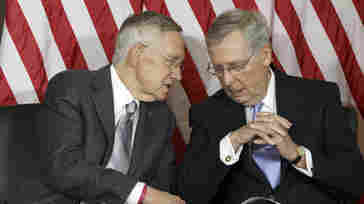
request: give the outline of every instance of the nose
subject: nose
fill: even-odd
[[[223,75],[223,79],[224,83],[226,86],[230,86],[232,83],[234,79],[231,73],[231,72],[226,69],[224,69]]]

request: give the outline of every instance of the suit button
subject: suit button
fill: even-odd
[[[229,155],[225,157],[225,161],[228,162],[230,162],[232,158],[230,155]]]

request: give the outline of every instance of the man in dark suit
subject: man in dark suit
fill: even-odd
[[[363,191],[361,176],[363,170],[363,162],[354,137],[345,126],[338,88],[334,83],[292,77],[271,67],[272,51],[268,29],[264,17],[258,12],[237,10],[222,13],[210,27],[207,36],[207,45],[212,64],[207,70],[218,78],[223,88],[200,104],[192,105],[190,112],[190,124],[192,128],[191,140],[180,170],[179,188],[182,198],[191,203],[239,204],[252,197],[263,196],[281,203],[337,203],[344,198],[357,198]]]
[[[46,138],[48,144],[45,154],[44,177],[41,181],[52,190],[63,195],[62,201],[51,201],[55,203],[125,203],[129,204],[146,203],[154,204],[171,203],[185,203],[178,196],[174,195],[176,180],[175,157],[172,146],[171,138],[175,125],[175,119],[165,102],[170,86],[176,81],[181,79],[181,65],[184,58],[184,42],[181,34],[182,28],[171,19],[155,12],[148,11],[138,15],[133,15],[126,19],[118,33],[112,65],[104,67],[96,71],[80,70],[65,71],[56,75],[49,83],[44,102],[48,109],[40,113],[40,118],[42,126],[39,133],[42,138]]]

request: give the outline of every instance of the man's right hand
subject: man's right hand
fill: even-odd
[[[256,121],[251,121],[245,125],[236,130],[232,132],[230,136],[230,140],[232,144],[235,151],[237,151],[240,146],[247,143],[251,141],[258,144],[264,144],[277,145],[283,140],[284,136],[288,136],[288,130],[293,124],[286,119],[275,114],[266,112],[258,112]],[[292,147],[294,145],[289,145]],[[283,156],[287,154],[281,155]]]
[[[143,204],[185,204],[185,201],[183,200],[179,197],[175,195],[173,195],[167,192],[158,190],[152,187],[148,186],[147,189],[146,194],[144,199]]]
[[[274,145],[274,143],[271,139],[269,135],[269,134],[273,134],[273,131],[269,129],[265,129],[265,131],[263,131],[255,127],[256,126],[262,126],[266,125],[258,122],[252,121],[236,130],[231,132],[230,139],[231,142],[235,151],[237,151],[241,145],[246,144],[250,141],[252,141],[257,138],[255,137],[261,138],[268,143]]]

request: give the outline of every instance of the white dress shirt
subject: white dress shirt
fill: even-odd
[[[244,145],[241,145],[236,152],[235,152],[232,144],[229,137],[232,133],[228,133],[220,142],[219,146],[220,152],[220,160],[226,165],[232,165],[236,163],[239,159]],[[274,71],[270,70],[271,74],[271,78],[268,85],[267,95],[262,99],[263,106],[261,110],[262,112],[266,112],[277,113],[276,101],[275,78]],[[294,165],[292,166],[307,176],[311,177],[313,176],[312,167],[313,169],[312,155],[309,149],[303,147],[305,152],[306,164],[307,169],[299,168]],[[246,107],[245,110],[247,122],[251,122],[253,114],[250,107]],[[224,159],[229,158],[231,159]]]
[[[116,72],[115,68],[112,64],[110,68],[111,74],[111,79],[113,95],[114,109],[115,122],[115,126],[121,117],[126,117],[126,112],[125,105],[135,100],[139,108],[140,102],[133,97],[130,92],[118,76]],[[126,200],[125,204],[137,204],[140,197],[142,193],[143,189],[146,184],[142,182],[137,182],[133,189]],[[118,170],[113,162],[112,157],[118,157],[120,153],[118,146],[123,144],[119,137],[114,137],[114,144],[112,154],[110,159],[106,167],[111,169]],[[132,137],[131,142],[131,152],[132,152],[135,135],[136,128],[139,117],[139,111],[137,111],[135,117],[133,125]]]

